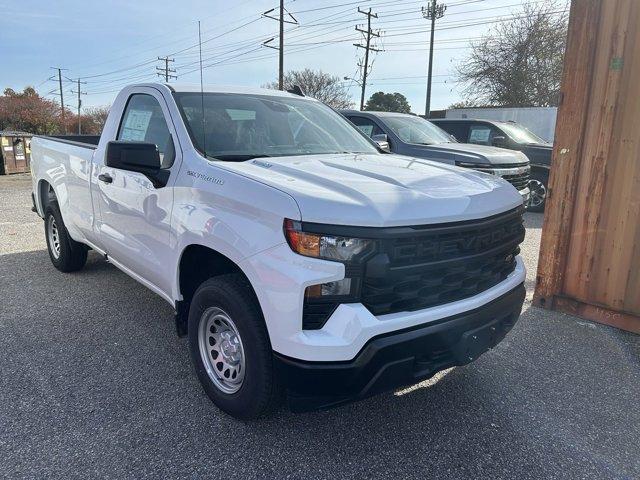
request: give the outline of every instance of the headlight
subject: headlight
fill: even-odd
[[[303,231],[303,226],[301,222],[285,218],[283,228],[285,237],[291,249],[298,254],[315,258],[341,262],[345,264],[345,278],[333,281],[307,286],[304,293],[304,299],[302,325],[303,330],[320,329],[336,308],[343,303],[354,303],[359,301],[359,296],[362,280],[362,263],[370,252],[374,251],[375,241],[367,239]]]
[[[372,240],[326,235],[313,233],[303,232],[301,223],[290,219],[284,219],[284,233],[288,243],[292,250],[301,255],[335,261],[348,262],[352,260],[360,254],[368,250],[372,244]]]

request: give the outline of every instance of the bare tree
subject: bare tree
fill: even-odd
[[[524,3],[522,12],[513,15],[513,19],[498,24],[489,34],[476,43],[472,43],[472,52],[457,68],[458,79],[464,86],[462,93],[466,103],[474,105],[533,106],[552,106],[558,103],[567,31],[568,17],[566,5],[554,1]]]
[[[341,79],[337,76],[333,76],[319,70],[305,69],[298,71],[288,71],[284,77],[284,89],[291,89],[294,85],[298,85],[306,95],[314,98],[336,109],[342,109],[351,108],[353,104],[347,90],[343,85]],[[264,87],[278,89],[278,81],[265,84]]]
[[[100,134],[106,122],[110,107],[108,106],[99,106],[97,107],[90,107],[85,110],[82,121],[85,126],[86,133],[95,135]]]

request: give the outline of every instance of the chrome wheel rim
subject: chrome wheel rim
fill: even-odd
[[[541,205],[544,201],[546,196],[546,188],[544,184],[538,180],[532,179],[534,180],[530,180],[529,185],[530,192],[529,207],[537,207]]]
[[[218,389],[227,394],[235,393],[242,387],[246,365],[243,344],[238,330],[235,324],[228,314],[218,307],[209,307],[202,315],[199,328],[199,347],[202,361],[209,377]]]
[[[61,250],[60,241],[60,237],[59,232],[55,218],[51,214],[48,219],[48,224],[47,229],[50,248],[52,254],[55,259],[59,259]]]

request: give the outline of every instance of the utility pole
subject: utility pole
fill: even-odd
[[[378,18],[377,14],[372,13],[371,7],[368,11],[363,10],[358,6],[358,12],[367,16],[367,29],[364,30],[356,26],[355,30],[364,34],[366,39],[366,45],[356,44],[352,44],[357,47],[365,49],[365,54],[364,63],[359,65],[362,69],[361,97],[360,106],[361,112],[364,108],[364,104],[365,98],[367,77],[369,69],[369,52],[372,51],[377,52],[382,51],[371,46],[371,39],[374,38],[380,37],[380,34],[371,30],[371,18]]]
[[[433,60],[434,38],[435,23],[437,19],[439,19],[443,17],[447,7],[443,4],[438,4],[436,0],[430,0],[427,7],[422,7],[422,14],[425,19],[431,20],[430,41],[430,45],[428,66],[427,87],[425,110],[425,117],[430,118],[431,89],[432,81],[432,66]]]
[[[172,75],[172,73],[176,73],[176,69],[169,69],[169,62],[173,62],[176,60],[167,56],[165,57],[158,57],[158,60],[164,62],[164,67],[160,67],[156,66],[156,70],[157,70],[156,74],[161,77],[165,77],[165,83],[169,83],[170,78],[177,79],[177,75]]]
[[[66,133],[65,112],[63,92],[62,83],[62,73],[61,75],[62,70],[67,70],[57,67],[50,67],[53,69],[58,71],[59,92],[61,104],[61,112],[62,130],[65,135]]]
[[[279,46],[275,47],[268,44],[275,39],[271,38],[265,41],[262,45],[269,48],[278,49],[279,64],[278,71],[278,87],[280,91],[284,89],[284,23],[298,24],[298,22],[284,7],[284,0],[280,0],[279,11],[279,17],[270,16],[269,14],[273,12],[275,8],[267,11],[262,14],[265,17],[279,21]],[[285,19],[285,12],[291,19],[291,20]]]
[[[81,84],[86,84],[86,82],[82,82],[80,78],[78,78],[77,81],[77,91],[71,91],[71,93],[77,93],[77,105],[78,127],[78,135],[82,135],[81,128],[81,106],[82,104],[81,99],[81,95],[85,95],[88,93],[86,92],[81,91]]]
[[[283,90],[284,68],[283,64],[284,58],[284,0],[280,0],[279,15],[279,37],[280,41],[279,52],[279,75],[278,80],[279,90]]]

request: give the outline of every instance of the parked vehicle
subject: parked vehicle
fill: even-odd
[[[460,140],[479,145],[491,145],[523,152],[528,158],[531,165],[531,180],[529,184],[531,192],[528,208],[532,211],[540,212],[544,211],[545,202],[548,185],[549,173],[551,165],[552,145],[517,123],[511,122],[502,122],[487,120],[467,120],[434,119],[430,121]]]
[[[440,112],[431,112],[433,119],[437,118],[456,119],[482,119],[500,122],[514,122],[525,128],[546,141],[553,143],[555,132],[555,127],[557,116],[557,107],[463,107],[459,108],[448,109]]]
[[[318,101],[289,93],[257,89],[206,88],[204,92],[174,85],[143,84],[125,87],[114,102],[98,145],[38,136],[32,142],[34,207],[43,220],[52,265],[65,273],[83,268],[89,248],[169,302],[175,310],[177,333],[187,335],[192,362],[206,393],[223,411],[240,418],[253,418],[269,412],[286,391],[291,410],[298,411],[332,406],[427,378],[447,367],[469,363],[502,340],[518,318],[523,303],[525,270],[518,248],[524,237],[522,199],[509,184],[492,176],[447,165],[384,153],[343,118]],[[128,307],[114,301],[114,309]]]
[[[387,146],[391,152],[435,161],[472,169],[499,176],[511,183],[520,193],[525,203],[529,202],[529,162],[524,155],[494,147],[471,144],[458,143],[456,139],[428,121],[418,116],[399,113],[346,110],[340,112],[366,134],[383,146]]]

